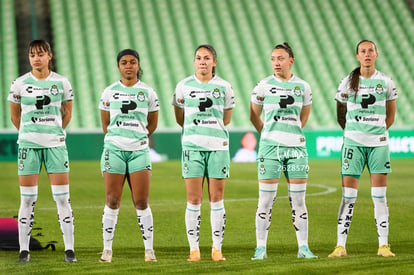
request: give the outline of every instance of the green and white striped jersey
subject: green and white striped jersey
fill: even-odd
[[[104,111],[110,112],[110,121],[104,141],[104,148],[128,151],[142,150],[148,147],[148,142],[147,117],[149,112],[154,112],[159,110],[159,104],[156,92],[149,86],[141,81],[138,81],[134,86],[130,87],[124,86],[120,80],[106,87],[101,97],[99,108]]]
[[[343,79],[340,84],[337,92],[335,98],[339,102],[346,103],[347,107],[346,122],[344,133],[344,144],[347,145],[373,147],[384,146],[388,144],[388,133],[385,120],[386,116],[386,102],[397,99],[397,91],[394,83],[392,79],[381,72],[377,71],[369,78],[364,78],[360,76],[359,88],[357,94],[350,90],[350,75]]]
[[[12,83],[8,97],[8,101],[21,105],[21,118],[18,141],[19,145],[23,147],[36,148],[51,148],[65,145],[66,132],[62,127],[62,120],[61,109],[62,103],[73,99],[73,94],[71,85],[68,79],[52,71],[45,80],[39,80],[30,72],[19,77]]]
[[[306,147],[306,142],[301,125],[300,115],[303,106],[307,106],[312,104],[312,94],[311,89],[308,83],[294,75],[287,81],[282,81],[273,75],[271,75],[260,81],[252,91],[251,103],[262,106],[264,114],[264,124],[260,138],[260,147],[267,146]]]
[[[229,83],[218,76],[214,76],[208,83],[203,83],[197,79],[195,75],[192,75],[179,82],[176,87],[173,99],[173,105],[184,109],[184,121],[182,137],[182,150],[207,151],[229,150],[229,135],[227,130],[224,125],[223,120],[224,110],[231,109],[235,106],[233,89]]]

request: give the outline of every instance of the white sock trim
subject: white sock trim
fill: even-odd
[[[110,208],[109,206],[105,205],[104,209],[104,213],[107,214],[111,215],[115,215],[117,216],[119,212],[119,208],[115,209]]]
[[[201,208],[201,204],[192,204],[189,202],[187,202],[187,210],[188,210],[192,212],[200,212]]]
[[[26,197],[32,197],[37,196],[38,192],[38,187],[37,185],[35,186],[20,186],[20,190],[21,196]]]
[[[275,193],[277,192],[278,184],[276,183],[264,183],[259,181],[259,192],[275,192]]]
[[[342,188],[343,190],[343,198],[346,199],[356,199],[357,197],[358,189],[348,187],[344,187]]]
[[[137,216],[148,216],[152,214],[150,206],[148,204],[148,207],[146,209],[142,210],[136,209]]]
[[[51,185],[51,188],[53,196],[55,197],[69,195],[69,184],[65,184],[67,185]]]
[[[224,201],[222,200],[220,201],[214,202],[210,202],[211,210],[212,211],[219,211],[224,209]]]
[[[307,184],[306,183],[302,183],[300,184],[289,184],[288,186],[289,190],[287,191],[297,193],[306,192],[306,188]]]
[[[371,190],[371,195],[374,200],[376,198],[381,199],[386,197],[386,192],[387,188],[386,186],[384,187],[372,187]]]

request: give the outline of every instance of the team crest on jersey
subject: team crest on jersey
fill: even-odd
[[[216,87],[212,93],[213,97],[215,98],[219,98],[220,96],[220,90],[217,88]]]
[[[49,94],[56,95],[60,92],[59,91],[57,87],[57,85],[52,85],[49,91],[51,93]]]
[[[348,170],[349,168],[349,162],[346,158],[343,163],[343,168],[344,170]]]
[[[375,88],[375,92],[379,94],[383,93],[384,91],[384,89],[382,85],[381,84],[377,84]]]
[[[109,171],[111,168],[110,163],[109,165],[109,161],[105,161],[105,166],[104,164],[105,171]]]
[[[302,93],[301,89],[299,88],[301,87],[296,86],[294,89],[294,93],[296,96],[300,96]]]
[[[23,169],[24,171],[24,165],[23,160],[20,160],[19,162],[18,169],[22,171]]]
[[[260,164],[259,171],[261,175],[262,173],[262,175],[266,173],[266,168],[265,170],[264,164]]]
[[[145,100],[145,96],[143,92],[139,92],[137,96],[138,101],[143,102]]]

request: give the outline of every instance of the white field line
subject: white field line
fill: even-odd
[[[316,187],[323,189],[321,192],[311,193],[307,193],[306,195],[307,197],[314,196],[321,196],[336,192],[338,188],[334,187],[331,187],[319,184],[311,184],[309,183],[306,185]],[[150,203],[151,206],[163,206],[180,205],[185,204],[185,201],[165,201],[167,202],[154,203]],[[230,199],[224,199],[225,203],[239,202],[246,201],[257,201],[258,197],[253,198]],[[103,209],[104,205],[100,205],[98,206],[79,206],[81,207],[72,206],[73,209]],[[19,209],[4,209],[0,211],[1,212],[14,212],[18,213]],[[35,210],[52,210],[56,211],[56,207],[52,207],[54,208],[35,208]],[[286,199],[289,197],[287,196],[277,196],[277,199]],[[235,180],[231,181],[235,183]],[[205,202],[203,203],[207,203],[209,202]]]

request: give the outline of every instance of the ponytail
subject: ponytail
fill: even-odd
[[[350,74],[350,84],[349,86],[350,90],[355,92],[356,93],[358,92],[359,84],[359,78],[361,74],[360,71],[360,67],[356,67]]]

